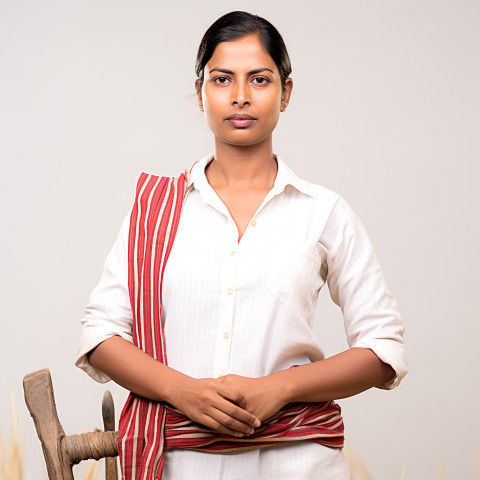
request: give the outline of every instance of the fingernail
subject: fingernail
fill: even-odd
[[[259,427],[261,424],[260,420],[257,419],[254,423],[254,427]]]

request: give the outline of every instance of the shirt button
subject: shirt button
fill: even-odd
[[[227,288],[226,291],[227,294],[230,295],[233,293],[233,289],[231,288]]]
[[[237,253],[234,251],[230,251],[229,255],[232,256],[233,256]]]
[[[223,336],[224,336],[225,339],[229,339],[230,335],[229,332],[225,332]]]
[[[253,228],[256,224],[256,220],[255,219],[251,221],[251,224]]]

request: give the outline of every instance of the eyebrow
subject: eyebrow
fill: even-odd
[[[263,72],[264,71],[268,71],[272,73],[274,73],[271,69],[265,68],[258,68],[247,72],[247,75],[250,75]],[[219,68],[215,68],[211,70],[210,69],[209,74],[210,74],[215,71],[232,75],[235,75],[233,71],[227,69]]]

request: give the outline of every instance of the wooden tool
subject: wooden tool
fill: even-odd
[[[104,425],[104,432],[115,432],[115,415],[114,404],[113,399],[111,393],[107,390],[104,394],[102,402],[102,414]],[[105,457],[105,480],[118,480],[117,461],[116,457]]]
[[[66,435],[58,418],[55,402],[52,380],[48,369],[42,369],[25,376],[23,381],[25,400],[29,411],[33,419],[37,433],[41,443],[46,463],[49,480],[74,480],[72,466],[84,460],[114,457],[118,456],[118,432],[114,431],[114,409],[113,402],[110,392],[105,392],[102,408],[105,428],[105,432],[98,430],[93,432],[76,435]],[[106,462],[106,480],[117,480],[116,458],[110,458],[111,462]]]

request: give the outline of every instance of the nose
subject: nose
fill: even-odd
[[[241,81],[237,81],[232,89],[232,104],[242,106],[250,104],[250,95],[248,83]]]

